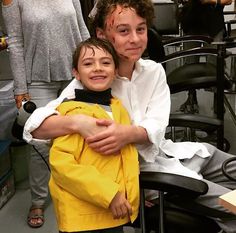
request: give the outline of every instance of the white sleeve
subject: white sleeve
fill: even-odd
[[[149,99],[145,102],[147,102],[146,110],[143,117],[141,121],[136,124],[146,129],[150,143],[139,145],[137,145],[140,154],[146,162],[151,162],[155,161],[155,157],[159,154],[159,149],[162,142],[164,138],[166,129],[169,123],[169,118],[171,102],[170,99],[170,91],[166,81],[166,77],[164,69],[161,67],[157,69],[154,75],[156,77],[154,82],[154,79],[152,83],[152,88],[150,88],[150,92]]]
[[[50,103],[52,106],[52,102],[55,104],[55,108],[51,107],[46,107],[48,106],[38,108],[36,109],[26,122],[24,128],[23,135],[23,139],[28,143],[33,144],[44,143],[48,143],[51,141],[49,140],[44,140],[33,138],[32,134],[31,133],[40,126],[45,119],[50,116],[54,114],[58,114],[58,112],[54,109],[64,100],[59,98],[58,99],[51,101]],[[60,102],[58,101],[61,100]]]
[[[140,126],[144,127],[147,131],[150,142],[154,143],[158,148],[164,136],[166,129],[169,123],[170,107],[171,106],[170,93],[169,86],[167,85],[165,72],[163,68],[161,67],[155,74],[156,77],[157,75],[157,80],[153,84],[153,90],[150,99],[148,100],[148,104],[146,108],[145,116],[139,124]]]
[[[45,119],[50,116],[54,114],[59,114],[55,109],[57,108],[64,99],[71,99],[75,98],[74,93],[74,89],[82,89],[82,87],[80,83],[75,79],[73,79],[70,83],[62,92],[60,96],[56,99],[51,101],[44,107],[37,108],[32,114],[26,122],[24,128],[23,137],[26,142],[31,144],[48,143],[51,141],[49,140],[44,140],[33,138],[32,134],[31,133],[40,126]]]

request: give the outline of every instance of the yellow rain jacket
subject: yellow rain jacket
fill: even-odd
[[[123,148],[119,155],[104,155],[97,153],[88,147],[83,138],[78,134],[73,134],[56,138],[53,143],[50,153],[51,176],[49,184],[51,194],[55,209],[59,230],[68,232],[92,230],[109,228],[119,226],[131,221],[135,220],[138,214],[139,202],[139,168],[137,151],[133,145],[128,145]],[[96,104],[89,104],[82,102],[72,101],[62,103],[57,109],[62,115],[85,114],[96,118],[105,119],[111,119],[105,110],[100,106]],[[133,214],[129,217],[122,219],[113,219],[109,206],[113,198],[118,191],[125,193],[128,201],[132,207]],[[129,125],[130,121],[128,114],[118,99],[113,98],[110,106],[112,110],[114,121],[117,123]]]

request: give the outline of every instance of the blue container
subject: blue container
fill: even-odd
[[[10,140],[0,140],[0,179],[8,173],[11,168],[10,155],[9,151],[9,147],[11,142]]]
[[[9,199],[13,196],[15,192],[14,179],[12,171],[10,170],[5,176],[0,179],[0,209],[6,204]]]
[[[13,87],[13,81],[1,81],[0,79],[0,140],[4,140],[9,139],[13,140],[16,139],[12,136],[11,131],[12,126],[17,114],[17,110],[14,98]]]

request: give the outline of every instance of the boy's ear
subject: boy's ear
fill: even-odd
[[[103,29],[99,28],[96,28],[96,34],[97,38],[102,39],[106,39],[106,37]]]
[[[78,80],[80,80],[79,74],[77,70],[74,68],[73,67],[72,73],[74,77]]]

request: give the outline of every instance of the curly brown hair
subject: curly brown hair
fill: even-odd
[[[117,5],[124,6],[122,7],[132,8],[136,10],[137,15],[145,19],[146,19],[147,25],[149,28],[152,24],[152,23],[154,16],[154,11],[153,4],[151,0],[98,0],[97,8],[97,12],[92,20],[92,26],[95,28],[93,29],[100,28],[104,29],[105,25],[105,21],[107,16],[111,11],[112,10],[116,9]]]
[[[77,70],[78,63],[82,48],[87,48],[92,49],[93,53],[95,53],[94,51],[94,47],[101,49],[107,52],[112,56],[115,66],[116,70],[117,69],[119,65],[119,61],[118,56],[112,44],[107,40],[91,37],[86,40],[81,42],[77,47],[74,53],[73,58],[73,68]]]

